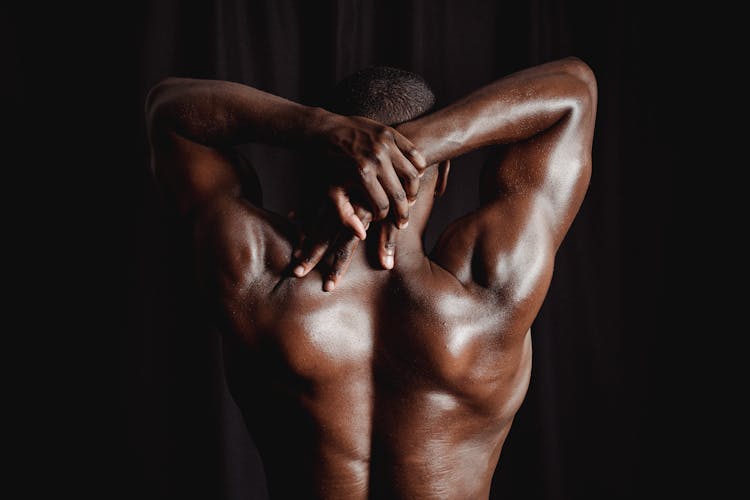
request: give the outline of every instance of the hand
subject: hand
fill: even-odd
[[[350,229],[361,239],[365,239],[366,232],[361,221],[356,215],[351,199],[354,187],[360,188],[364,193],[374,220],[382,220],[392,211],[397,228],[404,228],[408,224],[409,206],[416,198],[419,188],[419,179],[427,167],[424,157],[407,138],[394,129],[363,117],[350,117],[331,114],[317,132],[323,138],[325,152],[337,160],[338,171],[336,177],[337,186],[328,193],[337,211],[342,224]]]
[[[313,269],[324,257],[329,256],[328,268],[324,275],[324,282],[323,289],[328,292],[333,291],[347,270],[356,249],[361,239],[348,228],[341,228],[339,224],[318,226],[319,230],[307,237],[301,231],[300,245],[294,252],[295,265],[294,274],[299,277],[303,277]],[[383,221],[380,228],[380,235],[378,255],[381,265],[386,269],[394,268],[395,258],[396,236],[399,230],[391,221]],[[367,231],[373,218],[372,213],[360,205],[354,205],[354,213]],[[327,220],[331,220],[330,213]],[[289,218],[294,218],[292,213]]]

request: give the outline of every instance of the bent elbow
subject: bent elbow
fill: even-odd
[[[589,90],[594,93],[596,92],[596,78],[593,71],[589,65],[579,58],[575,57],[569,57],[563,60],[566,72],[586,85]]]
[[[160,81],[151,88],[146,97],[145,104],[145,114],[147,125],[147,129],[149,133],[163,125],[167,106],[171,92],[180,79],[172,77],[167,77]]]
[[[592,69],[583,61],[574,57],[563,60],[564,67],[571,80],[570,119],[571,131],[575,133],[576,139],[572,142],[579,145],[576,155],[579,159],[575,163],[580,167],[576,170],[583,172],[591,172],[591,150],[595,126],[597,107],[597,82]]]
[[[564,70],[575,80],[575,94],[577,107],[581,108],[582,111],[587,111],[592,112],[596,110],[597,96],[597,83],[595,75],[591,67],[582,60],[576,57],[569,57],[563,60]]]

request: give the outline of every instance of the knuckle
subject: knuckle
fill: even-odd
[[[387,154],[388,146],[385,142],[379,141],[373,144],[373,153],[375,160],[379,162],[382,157]]]
[[[343,247],[338,249],[334,252],[334,257],[337,261],[344,260],[349,256],[349,250],[347,247]],[[338,266],[336,266],[335,270],[339,270]]]
[[[383,141],[387,141],[388,140],[393,139],[394,136],[392,131],[389,127],[385,126],[380,126],[377,130],[377,134],[376,134],[379,140]]]
[[[392,250],[395,248],[396,244],[395,240],[393,239],[389,239],[385,241],[384,245],[384,249],[388,250]]]
[[[356,216],[352,207],[347,205],[337,207],[340,219],[342,223],[346,223],[346,222],[351,220],[353,216]]]
[[[371,175],[373,171],[373,167],[372,163],[368,162],[363,162],[359,164],[358,165],[358,171],[360,176],[362,177],[366,177]]]
[[[394,193],[394,198],[395,200],[400,202],[405,201],[406,197],[406,194],[404,190],[399,190]]]

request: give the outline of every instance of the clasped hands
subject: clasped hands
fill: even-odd
[[[300,241],[294,252],[292,270],[297,277],[304,277],[327,256],[329,265],[324,273],[324,290],[332,292],[345,272],[359,242],[365,240],[370,222],[381,221],[378,250],[380,264],[386,269],[393,268],[397,232],[408,225],[410,207],[416,201],[420,180],[427,167],[426,160],[410,140],[393,128],[363,117],[334,115],[317,128],[312,141],[318,156],[324,158],[323,173],[326,177],[325,192],[315,217],[300,228]],[[297,222],[300,218],[291,213],[291,218]]]

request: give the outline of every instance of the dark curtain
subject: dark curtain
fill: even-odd
[[[524,67],[573,54],[583,59],[596,71],[600,91],[591,186],[582,209],[560,251],[549,295],[533,328],[534,366],[530,389],[509,436],[493,482],[492,498],[561,500],[650,498],[657,491],[646,486],[658,477],[660,424],[652,418],[656,405],[654,344],[663,323],[658,310],[663,300],[665,243],[670,217],[669,167],[674,160],[672,145],[663,130],[671,104],[663,75],[677,43],[661,31],[664,18],[651,7],[627,1],[534,0],[529,2],[344,0],[332,1],[166,0],[132,6],[123,67],[138,70],[127,73],[122,101],[128,110],[124,123],[132,156],[107,177],[116,189],[121,244],[129,258],[116,277],[128,296],[119,324],[120,408],[114,431],[122,464],[114,490],[132,499],[267,499],[260,460],[223,382],[218,335],[202,325],[182,256],[186,243],[159,198],[148,168],[142,109],[147,90],[161,78],[171,75],[225,79],[241,82],[307,104],[318,104],[338,78],[369,64],[386,64],[419,72],[432,84],[440,107],[497,78]],[[429,246],[447,223],[477,205],[478,170],[486,153],[476,152],[456,160],[447,194],[436,209],[426,237]],[[250,145],[244,151],[260,172],[266,206],[281,211],[288,205],[291,154],[274,148]]]

